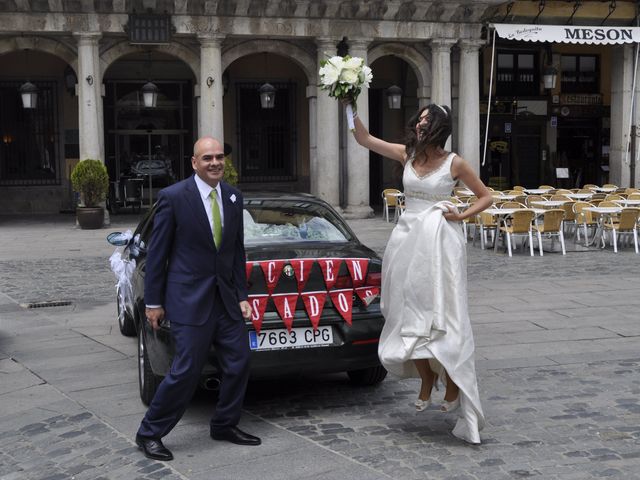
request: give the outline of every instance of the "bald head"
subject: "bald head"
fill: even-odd
[[[203,150],[211,148],[218,150],[222,149],[222,146],[220,142],[214,138],[210,136],[205,136],[200,138],[195,142],[194,147],[194,156],[198,157],[197,156],[202,153]]]
[[[198,139],[194,145],[194,153],[192,157],[192,166],[196,174],[201,179],[209,185],[215,188],[219,181],[223,178],[225,161],[223,145],[213,137],[207,136]]]

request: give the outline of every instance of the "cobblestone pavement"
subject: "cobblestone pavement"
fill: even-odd
[[[640,355],[634,360],[612,361],[539,368],[520,368],[479,371],[480,392],[487,421],[480,446],[467,446],[451,435],[455,415],[439,413],[437,405],[418,413],[412,405],[419,384],[413,380],[388,379],[380,387],[356,390],[338,382],[288,382],[270,386],[270,392],[253,386],[247,409],[253,413],[288,430],[397,479],[499,479],[532,478],[545,479],[640,478]]]
[[[137,396],[135,339],[121,337],[115,325],[113,276],[106,262],[113,249],[104,240],[108,231],[132,228],[136,217],[114,216],[112,227],[94,232],[76,231],[67,215],[43,219],[0,218],[0,442],[0,480],[125,479],[297,479],[510,479],[533,478],[542,480],[608,478],[640,479],[640,292],[638,271],[640,256],[628,248],[616,255],[609,249],[584,249],[570,243],[566,257],[549,251],[541,258],[518,252],[512,257],[468,245],[469,292],[480,392],[487,421],[480,446],[468,446],[450,435],[456,414],[441,414],[435,406],[418,414],[412,406],[419,381],[389,377],[378,387],[353,388],[342,375],[251,382],[242,423],[265,440],[258,449],[212,445],[205,432],[213,395],[198,393],[180,425],[165,439],[177,458],[167,465],[143,458],[131,440],[144,409]],[[361,239],[381,254],[392,226],[377,219],[349,221]],[[28,311],[15,304],[48,300],[69,300],[73,306]]]

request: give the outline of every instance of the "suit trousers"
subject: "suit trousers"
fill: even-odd
[[[171,332],[175,346],[175,353],[169,373],[160,384],[138,431],[138,435],[149,438],[161,438],[168,434],[178,422],[184,413],[197,387],[203,367],[208,358],[212,342],[215,348],[221,379],[221,383],[215,411],[210,423],[211,430],[238,425],[249,376],[249,365],[250,353],[247,329],[243,320],[229,317],[216,286],[214,309],[208,321],[203,326],[192,326],[171,322]]]

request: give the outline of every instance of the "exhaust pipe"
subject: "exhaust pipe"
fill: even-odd
[[[204,379],[201,383],[202,388],[209,391],[218,391],[220,386],[220,382],[219,378],[212,376]]]

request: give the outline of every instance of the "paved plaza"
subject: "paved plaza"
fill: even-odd
[[[105,240],[107,232],[135,227],[136,215],[113,216],[111,226],[94,232],[76,229],[72,214],[43,217],[0,217],[0,480],[211,479],[312,480],[373,479],[504,479],[577,480],[599,478],[640,479],[640,257],[628,246],[615,255],[611,249],[583,248],[569,241],[567,255],[549,251],[542,257],[518,251],[511,259],[504,253],[468,245],[469,303],[476,343],[476,360],[480,392],[487,421],[480,446],[465,445],[450,434],[455,416],[438,412],[436,405],[418,414],[413,405],[420,382],[390,376],[378,387],[353,388],[343,374],[250,382],[241,427],[263,438],[261,447],[244,447],[212,441],[208,435],[208,420],[215,395],[199,391],[182,421],[164,440],[177,459],[166,464],[145,459],[132,440],[145,409],[138,397],[136,339],[121,336],[116,323],[114,278],[107,261],[114,249]],[[379,218],[349,221],[362,241],[382,254],[392,226]],[[25,308],[26,303],[61,302],[55,307]]]

